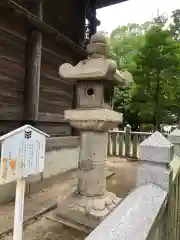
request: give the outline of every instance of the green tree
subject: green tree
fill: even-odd
[[[173,22],[170,26],[170,30],[167,30],[167,18],[163,15],[156,14],[158,15],[153,21],[147,22],[141,25],[135,24],[129,24],[126,26],[119,27],[113,31],[109,38],[110,48],[110,54],[111,58],[117,61],[119,69],[130,71],[133,74],[134,80],[133,86],[129,89],[122,89],[119,87],[116,88],[114,94],[114,105],[116,110],[121,111],[124,115],[124,120],[130,124],[136,129],[139,124],[146,123],[153,123],[159,129],[161,121],[167,123],[171,123],[177,119],[180,119],[180,79],[179,75],[180,69],[179,65],[180,63],[180,47],[178,38],[180,31],[180,11],[176,10],[173,14]]]
[[[154,25],[146,32],[144,45],[138,49],[135,59],[137,66],[137,71],[134,76],[136,84],[136,88],[132,100],[137,101],[140,114],[141,118],[145,118],[152,119],[157,129],[160,129],[160,122],[164,120],[168,115],[169,112],[167,110],[170,105],[173,98],[173,93],[172,91],[177,84],[179,67],[179,58],[178,60],[179,47],[176,41],[174,41],[170,32],[170,31],[162,29],[162,26],[158,25]]]
[[[171,15],[172,21],[172,23],[170,25],[170,29],[173,36],[175,40],[176,40],[180,41],[180,9],[176,9],[176,10],[172,12],[172,17]]]
[[[129,70],[133,75],[137,68],[136,63],[134,60],[134,57],[137,53],[139,47],[143,44],[144,38],[144,34],[153,22],[147,22],[141,25],[135,24],[128,24],[127,26],[123,26],[119,27],[112,32],[109,39],[110,47],[110,57],[115,60],[118,64],[118,68],[121,70]],[[124,116],[124,121],[129,123],[135,130],[139,124],[138,117],[138,113],[135,108],[131,109],[131,105],[132,89],[135,87],[133,83],[133,87],[127,89],[123,89],[119,87],[115,88],[114,99],[114,104],[115,110],[122,112]]]
[[[159,11],[158,9],[156,17],[153,19],[153,25],[159,26],[160,28],[164,28],[168,20],[168,18],[164,15],[166,14],[160,14]]]
[[[177,42],[179,45],[180,43],[180,9],[176,9],[176,10],[172,12],[172,17],[171,15],[172,23],[170,25],[170,30],[173,37]],[[169,109],[176,117],[178,123],[180,126],[180,88],[178,83],[173,90],[174,92],[174,94],[171,106],[170,105]],[[180,78],[180,74],[177,74],[177,80],[179,84]],[[180,53],[176,53],[179,54],[180,54]]]
[[[128,26],[123,26],[119,27],[112,32],[109,39],[111,57],[115,60],[117,61],[119,69],[126,69],[130,71],[131,69],[131,71],[136,68],[136,65],[134,61],[133,57],[136,53],[140,44],[142,43],[143,39],[143,34],[141,34],[145,32],[145,25],[131,24],[126,25]]]

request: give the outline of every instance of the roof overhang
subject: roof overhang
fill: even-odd
[[[97,9],[100,8],[106,7],[112,5],[126,1],[128,0],[96,0],[96,7]]]

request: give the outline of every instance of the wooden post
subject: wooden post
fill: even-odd
[[[130,125],[126,125],[125,132],[125,157],[130,157],[130,153],[131,141],[131,126]]]
[[[27,124],[35,125],[36,122],[38,118],[39,95],[40,82],[41,60],[42,40],[42,36],[40,32],[33,28],[29,27],[28,29],[26,47],[26,54],[25,58],[26,63],[25,70],[25,87],[24,96],[25,100],[24,107],[24,123],[22,124]],[[35,1],[37,2],[33,2],[33,6],[30,7],[31,12],[36,15],[36,16],[42,20],[43,15],[42,12],[43,12],[42,5],[41,1]]]
[[[90,30],[90,37],[94,34],[95,34],[97,29],[96,22],[96,7],[95,2],[97,1],[92,0],[90,1],[91,15]]]
[[[84,27],[86,23],[86,1],[82,0],[79,0],[78,4],[74,0],[74,9],[73,11],[75,14],[73,21],[74,21],[73,25],[76,24],[77,28],[75,29],[77,40],[76,42],[79,46],[84,47],[85,43],[85,27]],[[82,60],[83,59],[78,59],[78,61]]]

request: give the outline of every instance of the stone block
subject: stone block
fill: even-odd
[[[180,131],[177,127],[175,130],[171,132],[168,136],[169,141],[174,144],[180,144]]]
[[[91,107],[97,108],[101,108],[104,102],[104,87],[102,83],[79,83],[77,86],[77,107],[82,107],[93,108]]]
[[[150,162],[144,162],[143,164],[139,166],[137,174],[136,186],[138,187],[142,185],[150,184],[151,183],[161,187],[162,188],[166,190],[168,190],[169,186],[169,182],[171,171],[165,164],[153,164]]]
[[[140,154],[140,159],[143,160],[152,162],[163,163],[168,163],[172,161],[174,154],[174,145],[159,132],[157,131],[148,138],[141,143],[139,148]]]
[[[174,148],[175,154],[179,156],[180,156],[180,130],[177,128],[169,134],[168,138],[170,142],[174,144],[175,147]]]

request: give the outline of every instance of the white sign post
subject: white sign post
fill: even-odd
[[[24,206],[24,202],[25,186],[26,182],[25,179],[19,179],[18,181],[17,179],[16,192],[15,204],[14,221],[14,225],[13,240],[22,240],[23,232],[23,220]]]
[[[22,240],[23,226],[24,200],[26,180],[25,180],[28,176],[36,174],[42,172],[44,168],[45,150],[46,137],[50,137],[48,135],[29,125],[26,125],[0,137],[1,149],[0,175],[0,186],[12,182],[17,181],[16,190],[15,206],[14,223],[14,227],[13,240]]]

